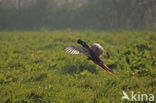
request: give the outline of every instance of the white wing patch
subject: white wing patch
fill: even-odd
[[[81,49],[77,47],[69,46],[66,48],[66,50],[68,53],[71,53],[71,54],[79,54],[81,52],[79,51]],[[75,48],[77,48],[75,49]],[[76,50],[77,49],[77,50]]]
[[[65,50],[69,53],[72,54],[76,54],[74,55],[79,54],[83,54],[87,56],[89,56],[89,55],[88,51],[84,48],[79,46],[67,46]]]

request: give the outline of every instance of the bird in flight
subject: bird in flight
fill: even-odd
[[[77,43],[81,45],[82,45],[82,47],[80,46],[73,46],[75,45],[71,46],[67,46],[66,49],[67,52],[73,54],[82,54],[88,57],[88,60],[92,60],[94,63],[98,65],[111,74],[115,74],[114,73],[110,68],[106,66],[102,60],[99,58],[104,54],[104,50],[100,44],[96,43],[92,44],[91,47],[89,46],[83,41],[79,39],[78,41],[77,39]]]

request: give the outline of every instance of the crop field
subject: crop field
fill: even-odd
[[[44,29],[39,31],[1,31],[0,34],[0,103],[117,103],[124,102],[129,103],[129,100],[122,100],[123,92],[124,91],[130,96],[132,91],[137,94],[148,94],[152,94],[156,95],[156,31],[132,31],[128,30],[108,31],[99,31],[87,30],[81,31],[67,30],[49,31]],[[82,39],[88,44],[90,45],[96,42],[102,45],[105,49],[105,53],[102,59],[108,67],[110,67],[116,73],[113,75],[109,74],[104,70],[82,55],[73,55],[66,53],[65,48],[69,45],[80,45],[76,43],[78,39]],[[142,102],[149,102],[149,95],[148,96],[148,101],[143,100]]]

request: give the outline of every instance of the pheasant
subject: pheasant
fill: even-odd
[[[100,44],[96,43],[92,44],[91,47],[89,46],[83,41],[79,39],[78,41],[77,39],[77,43],[81,44],[82,46],[83,47],[79,46],[73,46],[75,45],[71,46],[67,46],[66,49],[67,52],[73,54],[82,54],[88,57],[88,60],[91,60],[96,64],[101,67],[105,70],[111,74],[115,74],[114,73],[110,68],[105,65],[105,63],[99,58],[104,54],[104,50]]]

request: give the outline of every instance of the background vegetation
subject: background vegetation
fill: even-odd
[[[129,101],[125,100],[121,101],[123,89],[129,96],[132,91],[142,94],[152,94],[156,95],[156,25],[156,0],[0,0],[0,103],[117,103],[124,102],[128,103]],[[65,47],[69,45],[77,45],[77,39],[81,39],[85,41],[90,45],[95,42],[100,44],[105,48],[105,53],[102,59],[106,64],[109,67],[114,70],[115,75],[110,75],[91,61],[88,61],[86,57],[82,56],[71,55],[65,52]]]
[[[156,38],[155,31],[91,31],[93,30],[79,31],[68,30],[60,31],[53,31],[53,32],[43,29],[39,31],[16,31],[12,32],[6,31],[1,31],[0,34],[0,102],[3,103],[50,103],[48,102],[55,103],[110,103],[129,102],[125,100],[121,102],[122,92],[123,90],[130,94],[130,90],[131,91],[149,94],[156,94]],[[105,49],[105,55],[101,58],[110,68],[114,70],[115,75],[111,75],[106,72],[92,62],[87,60],[87,58],[83,56],[78,56],[67,54],[64,49],[68,45],[77,45],[76,40],[79,38],[84,40],[90,45],[95,42],[100,43]]]
[[[156,0],[0,0],[0,30],[37,30],[43,27],[44,27],[50,30],[59,29],[69,29],[67,28],[79,30],[80,29],[100,29],[104,30],[109,29],[156,29]]]

